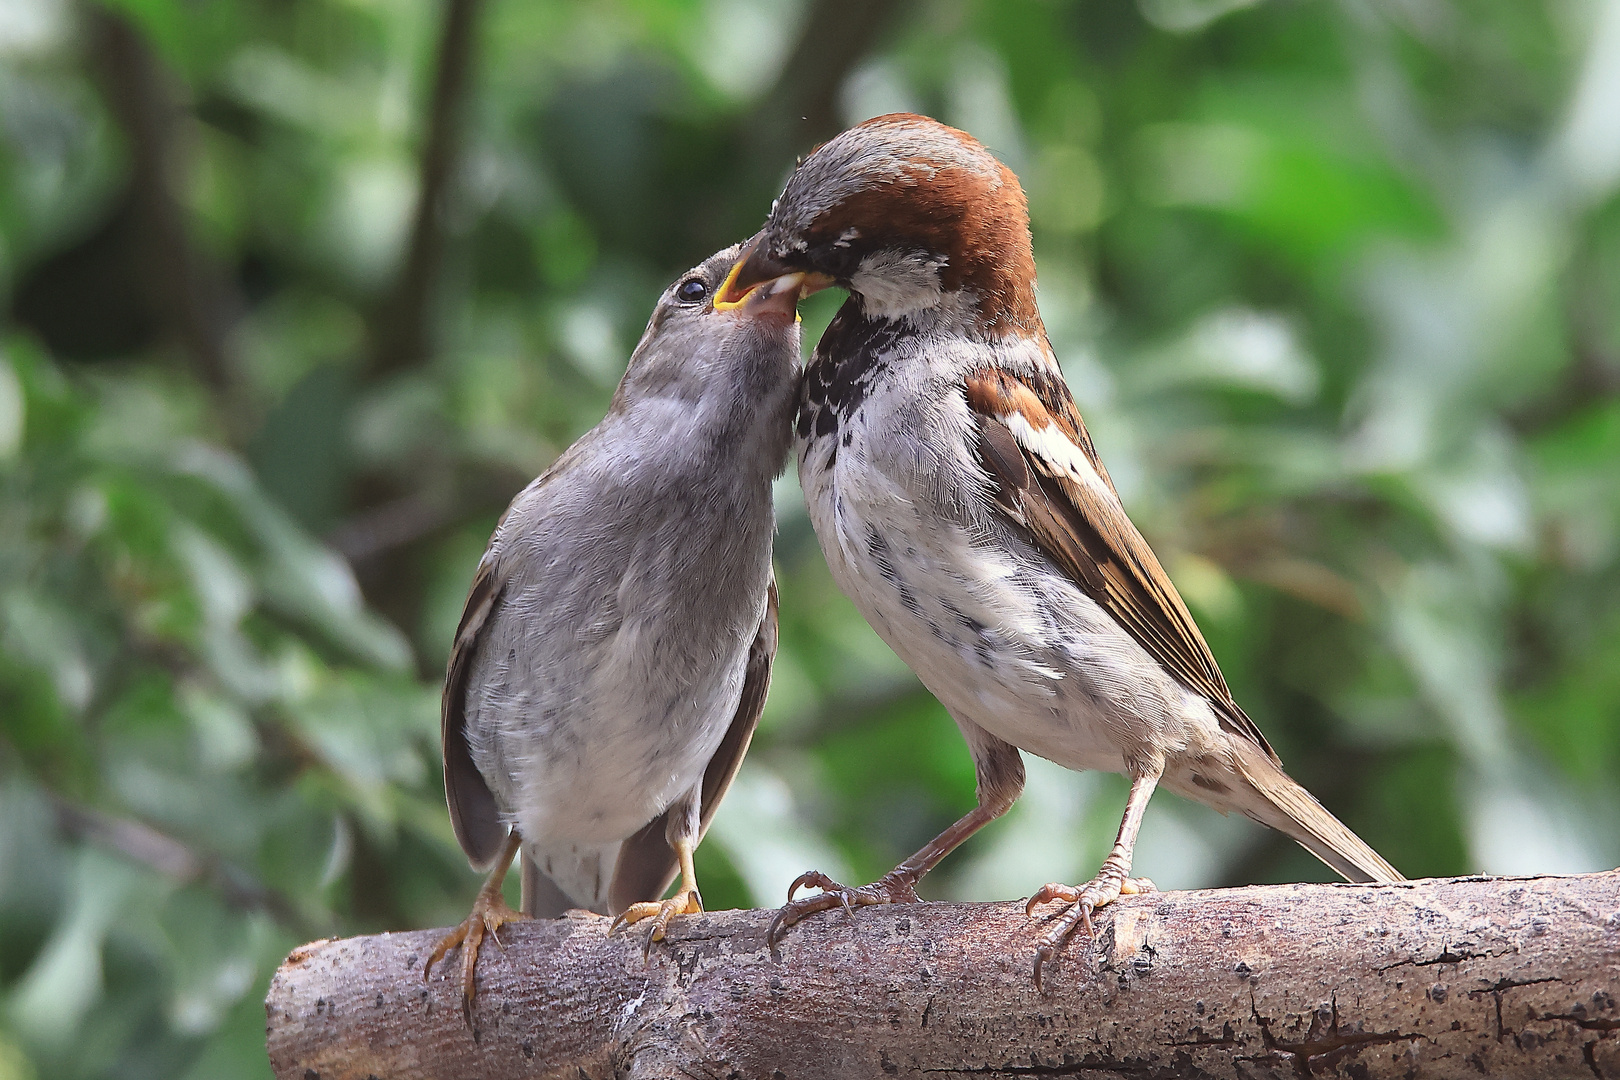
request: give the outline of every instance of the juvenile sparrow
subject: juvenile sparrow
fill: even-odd
[[[1037,943],[1034,975],[1096,908],[1152,884],[1128,877],[1133,848],[1146,803],[1158,783],[1223,812],[1235,810],[1286,833],[1351,881],[1397,881],[1401,876],[1286,774],[1266,739],[1233,699],[1217,664],[1177,591],[1125,511],[1071,398],[1038,313],[1025,197],[1015,176],[970,136],[924,117],[899,113],[871,120],[838,136],[805,158],[722,289],[722,300],[791,271],[805,274],[810,289],[831,281],[851,292],[806,366],[796,422],[798,467],[814,528],[834,578],[876,630],[951,712],[976,762],[978,807],[875,884],[852,890],[812,871],[797,880],[772,932],[832,906],[913,901],[916,881],[970,835],[1008,809],[1024,784],[1020,748],[1070,768],[1122,772],[1132,781],[1116,844],[1095,878],[1080,887],[1047,884],[1027,905],[1062,899],[1069,905]],[[792,894],[807,884],[825,891],[794,901]]]
[[[799,355],[798,275],[759,285],[729,304],[715,304],[713,295],[739,254],[732,246],[685,274],[661,296],[604,419],[513,500],[477,569],[450,656],[442,712],[444,780],[454,832],[474,868],[491,871],[468,919],[439,942],[423,971],[463,941],[463,1002],[470,1021],[476,959],[483,935],[516,918],[557,916],[571,906],[618,915],[614,925],[651,918],[648,949],[676,914],[702,911],[691,858],[750,743],[764,701],[777,638],[775,589],[771,571],[772,483],[787,463]],[[515,852],[522,850],[522,916],[505,906],[500,887]],[[679,871],[682,885],[671,899],[657,902]]]

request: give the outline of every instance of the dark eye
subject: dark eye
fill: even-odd
[[[681,303],[696,304],[706,299],[709,294],[709,286],[700,279],[693,278],[682,282],[676,289],[676,297]]]

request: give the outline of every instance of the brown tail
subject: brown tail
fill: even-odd
[[[1406,880],[1398,871],[1322,806],[1309,792],[1286,774],[1278,764],[1256,748],[1245,747],[1236,755],[1239,770],[1255,791],[1263,797],[1263,804],[1244,807],[1244,813],[1258,822],[1287,834],[1350,882],[1397,882]]]

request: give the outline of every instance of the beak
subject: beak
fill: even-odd
[[[762,250],[761,236],[757,235],[746,244],[715,297],[713,307],[717,312],[737,309],[755,289],[768,282],[775,282],[792,277],[797,288],[794,300],[826,287],[833,283],[831,278],[818,273],[797,271],[783,263],[770,257]],[[772,295],[779,295],[787,290],[783,286],[772,289]]]
[[[715,304],[716,309],[755,318],[768,314],[779,315],[791,322],[797,318],[797,303],[801,296],[806,275],[801,272],[791,272],[756,285],[749,289],[740,300],[722,308],[718,298]]]
[[[746,244],[714,299],[713,306],[716,311],[732,310],[740,306],[751,291],[762,283],[780,278],[792,272],[789,267],[765,255],[761,248],[761,236],[757,235]]]

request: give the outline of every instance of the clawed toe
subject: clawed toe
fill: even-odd
[[[1066,903],[1076,903],[1081,897],[1081,891],[1073,886],[1057,883],[1049,883],[1038,890],[1025,902],[1025,916],[1033,916],[1035,907],[1058,899]]]
[[[822,872],[813,870],[801,874],[789,885],[786,904],[791,907],[795,902],[795,896],[801,888],[819,888],[826,894],[847,894],[853,890],[835,881]]]
[[[439,940],[423,966],[424,981],[430,977],[432,966],[458,947],[462,948],[462,1001],[464,1018],[471,1028],[476,991],[475,986],[476,963],[485,936],[492,938],[500,948],[505,949],[498,932],[508,922],[521,921],[526,917],[510,908],[497,894],[493,898],[482,893],[469,917]]]
[[[1043,966],[1054,958],[1079,928],[1083,928],[1086,939],[1090,940],[1093,936],[1092,914],[1098,905],[1084,896],[1082,890],[1082,896],[1071,903],[1068,909],[1058,915],[1052,927],[1038,939],[1035,951],[1032,975],[1034,984],[1038,992],[1044,992],[1042,977]]]
[[[1033,969],[1033,980],[1038,991],[1042,991],[1042,966],[1052,960],[1079,928],[1088,940],[1095,935],[1091,916],[1096,910],[1113,902],[1121,895],[1135,895],[1157,891],[1155,885],[1147,878],[1125,878],[1106,873],[1080,887],[1054,883],[1043,886],[1026,903],[1026,915],[1032,915],[1038,905],[1053,901],[1063,901],[1070,906],[1056,916],[1051,927],[1037,940]]]
[[[767,934],[768,944],[773,948],[787,928],[812,914],[839,906],[852,918],[856,891],[831,880],[824,875],[813,872],[799,877],[789,888],[789,898],[773,919]],[[823,889],[819,894],[794,899],[798,889],[807,885]]]
[[[1150,879],[1143,877],[1141,878],[1127,878],[1121,883],[1119,891],[1121,895],[1140,895],[1158,892],[1156,885]]]
[[[698,914],[703,912],[701,897],[695,888],[683,890],[663,901],[643,902],[634,904],[615,917],[609,928],[610,935],[620,927],[651,919],[652,925],[645,939],[643,950],[644,960],[650,960],[651,948],[654,943],[664,940],[668,927],[675,916],[683,914]]]
[[[855,908],[883,904],[919,902],[910,880],[898,875],[887,875],[877,882],[855,889],[839,883],[819,871],[809,871],[796,878],[789,888],[788,901],[777,913],[768,931],[767,939],[770,946],[774,947],[788,927],[815,913],[841,906],[848,916],[853,917]],[[822,892],[801,898],[794,899],[800,888],[819,888]]]

